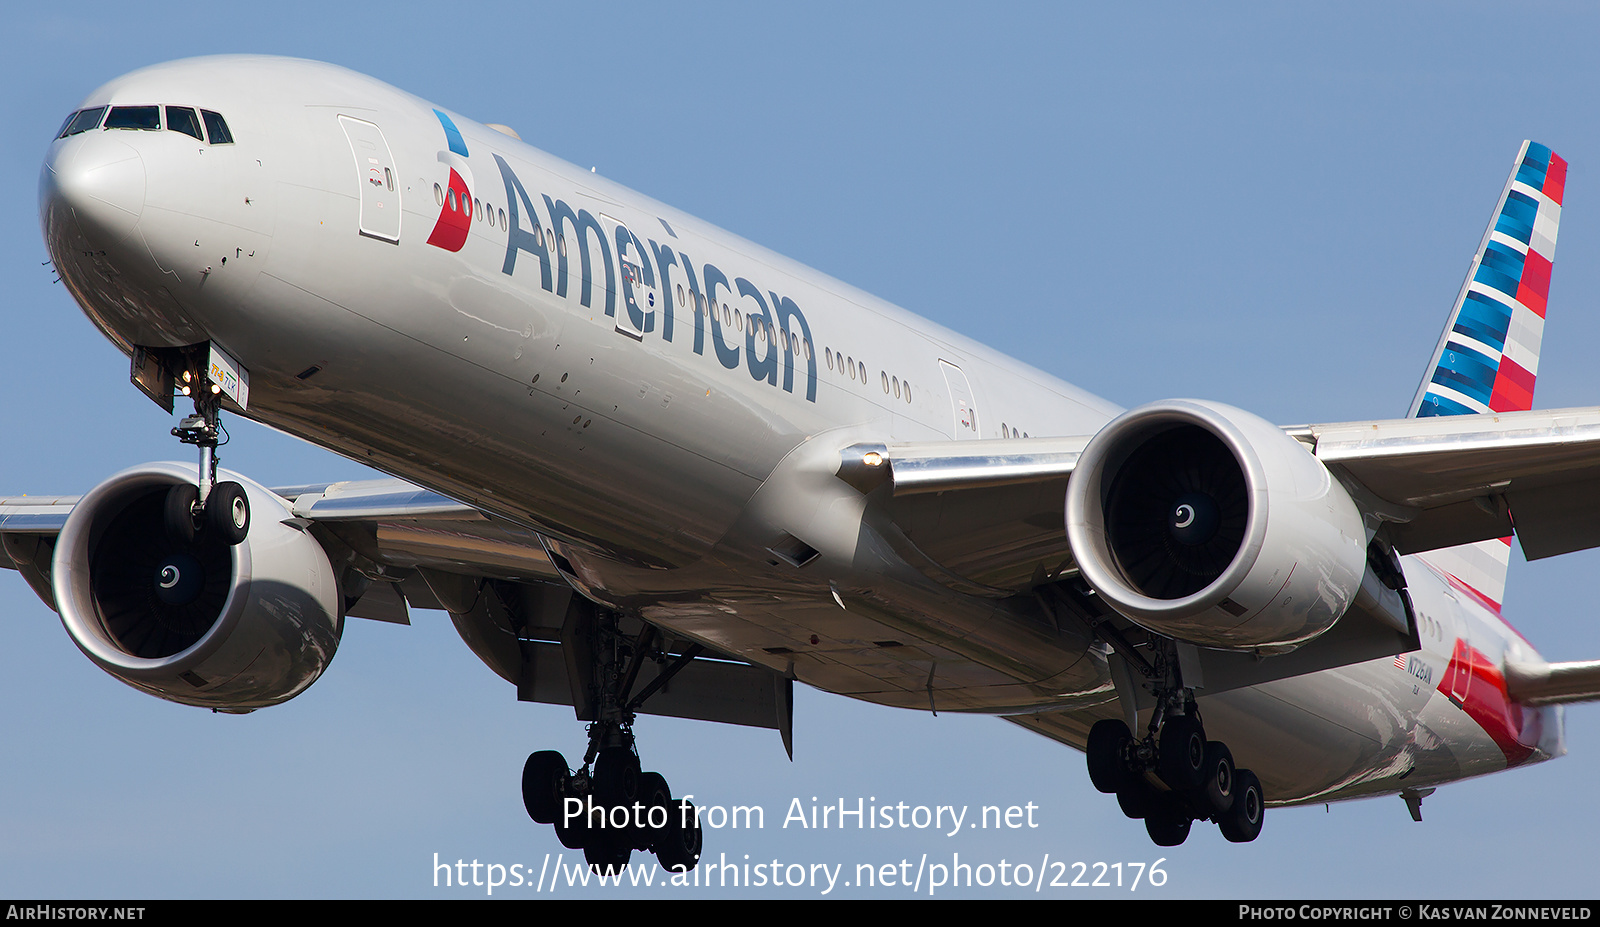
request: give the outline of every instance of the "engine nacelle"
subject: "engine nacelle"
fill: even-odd
[[[282,522],[292,516],[284,501],[259,485],[232,473],[225,476],[245,487],[252,515],[248,538],[234,547],[204,537],[187,544],[169,538],[163,518],[164,497],[174,484],[194,481],[194,466],[162,462],[124,470],[93,489],[75,505],[57,540],[51,573],[57,609],[72,640],[100,667],[129,685],[171,701],[223,711],[242,712],[283,702],[303,691],[318,678],[335,653],[343,627],[338,584],[325,552],[312,537]]]
[[[1317,637],[1334,624],[1354,600],[1365,570],[1366,535],[1361,514],[1343,487],[1304,446],[1267,421],[1225,404],[1173,399],[1130,410],[1106,425],[1087,445],[1071,477],[1065,503],[1066,532],[1083,577],[1108,604],[1135,623],[1157,633],[1205,647],[1238,650],[1290,648]]]

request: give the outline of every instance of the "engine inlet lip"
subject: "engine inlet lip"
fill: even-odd
[[[155,681],[201,664],[224,644],[244,613],[245,597],[242,593],[252,575],[250,544],[234,545],[230,551],[233,582],[218,618],[200,639],[184,650],[166,657],[144,658],[127,653],[105,628],[94,604],[90,567],[92,554],[109,522],[132,501],[146,494],[194,479],[194,465],[167,462],[137,466],[117,473],[78,500],[58,536],[52,563],[52,584],[61,621],[78,647],[94,662],[130,679]]]
[[[1243,583],[1263,546],[1267,528],[1266,483],[1264,466],[1246,436],[1217,405],[1191,400],[1165,400],[1132,409],[1112,420],[1093,437],[1078,460],[1068,487],[1064,509],[1068,540],[1083,578],[1103,597],[1130,618],[1162,619],[1183,616],[1218,605]],[[1115,470],[1140,446],[1158,434],[1179,426],[1199,427],[1223,442],[1243,471],[1249,505],[1244,538],[1228,567],[1210,585],[1188,596],[1174,599],[1155,598],[1138,591],[1112,552],[1103,517]]]

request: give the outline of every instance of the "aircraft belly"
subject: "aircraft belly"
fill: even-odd
[[[709,592],[704,602],[649,605],[639,611],[654,624],[772,669],[821,690],[879,704],[918,710],[1000,713],[1031,709],[1088,706],[1115,698],[1103,663],[1085,659],[1050,677],[1045,670],[1002,665],[970,640],[937,641],[918,637],[908,623],[839,608],[830,595],[723,590]]]
[[[1337,670],[1221,694],[1200,701],[1208,737],[1227,742],[1238,766],[1253,770],[1261,780],[1269,803],[1332,799],[1337,792],[1405,772],[1408,757],[1395,747],[1411,739],[1405,719],[1394,715],[1387,705],[1362,705],[1361,696],[1370,688],[1355,682],[1347,671]],[[1327,705],[1314,700],[1321,696],[1332,699]]]

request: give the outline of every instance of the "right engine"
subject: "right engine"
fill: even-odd
[[[123,682],[167,700],[227,712],[245,712],[286,701],[305,690],[319,677],[335,653],[343,627],[338,584],[324,549],[309,534],[283,522],[293,516],[284,501],[257,484],[232,473],[225,477],[244,486],[253,515],[247,539],[233,547],[203,534],[191,542],[172,538],[162,517],[166,496],[173,486],[194,480],[194,465],[163,463],[132,468],[115,475],[78,500],[58,537],[51,574],[57,609],[72,640],[100,667]]]

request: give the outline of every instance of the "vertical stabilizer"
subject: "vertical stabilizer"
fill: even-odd
[[[1426,373],[1409,410],[1408,417],[1523,411],[1531,409],[1544,326],[1549,284],[1567,172],[1566,161],[1538,143],[1524,142],[1455,302]],[[1427,553],[1422,558],[1472,590],[1498,611],[1503,599],[1511,538],[1506,538]]]

